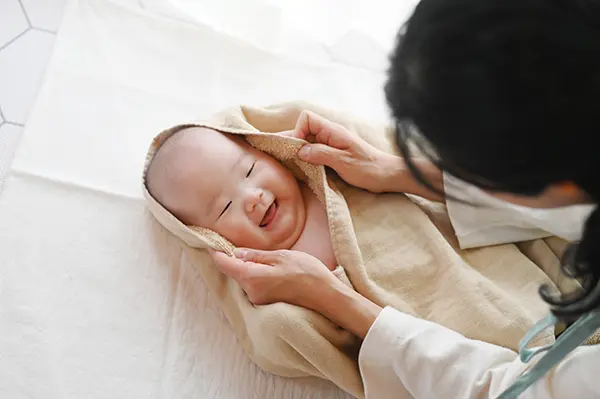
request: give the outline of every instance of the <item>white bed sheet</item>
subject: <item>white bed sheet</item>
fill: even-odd
[[[244,354],[220,309],[215,305],[197,274],[182,255],[178,242],[154,222],[144,206],[139,185],[144,156],[150,139],[163,128],[239,103],[262,105],[278,101],[302,99],[353,112],[359,116],[384,120],[387,114],[381,90],[385,65],[355,60],[386,51],[382,31],[374,36],[363,35],[349,18],[321,41],[298,28],[281,28],[285,13],[274,11],[263,21],[258,20],[264,6],[276,11],[276,2],[246,1],[245,15],[256,17],[255,24],[246,23],[247,34],[236,24],[227,25],[224,13],[199,13],[198,2],[177,1],[175,7],[159,0],[146,1],[146,10],[141,10],[134,0],[72,0],[67,8],[44,83],[0,195],[0,398],[340,398],[348,396],[329,382],[315,379],[285,379],[260,371]],[[250,34],[257,25],[272,38],[281,32],[279,42],[261,41],[261,34]],[[368,45],[348,46],[348,36]],[[320,3],[306,2],[318,14]]]

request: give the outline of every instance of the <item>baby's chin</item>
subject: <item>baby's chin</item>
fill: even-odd
[[[249,248],[266,251],[284,250],[291,249],[296,240],[292,237],[290,237],[286,240],[264,240],[266,239],[258,240],[230,240],[234,246],[244,248]]]

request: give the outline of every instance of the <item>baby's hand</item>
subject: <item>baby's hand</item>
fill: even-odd
[[[251,302],[258,305],[268,304],[276,302],[284,302],[315,310],[319,309],[322,304],[317,303],[319,296],[314,294],[323,288],[336,284],[342,284],[321,261],[310,255],[303,252],[289,250],[263,251],[248,249],[237,249],[235,257],[231,257],[221,252],[209,251],[220,271],[236,280],[241,287],[246,293]]]

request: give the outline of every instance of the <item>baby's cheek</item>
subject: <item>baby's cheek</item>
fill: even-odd
[[[242,247],[266,250],[265,244],[259,235],[258,235],[256,230],[247,225],[231,223],[223,227],[217,232],[232,243],[235,247]]]

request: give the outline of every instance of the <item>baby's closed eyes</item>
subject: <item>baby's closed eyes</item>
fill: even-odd
[[[221,213],[218,217],[217,220],[219,220],[225,213],[231,205],[233,201],[229,201]],[[246,175],[246,178],[249,178],[252,173],[257,162],[258,161],[254,161],[251,166]]]

